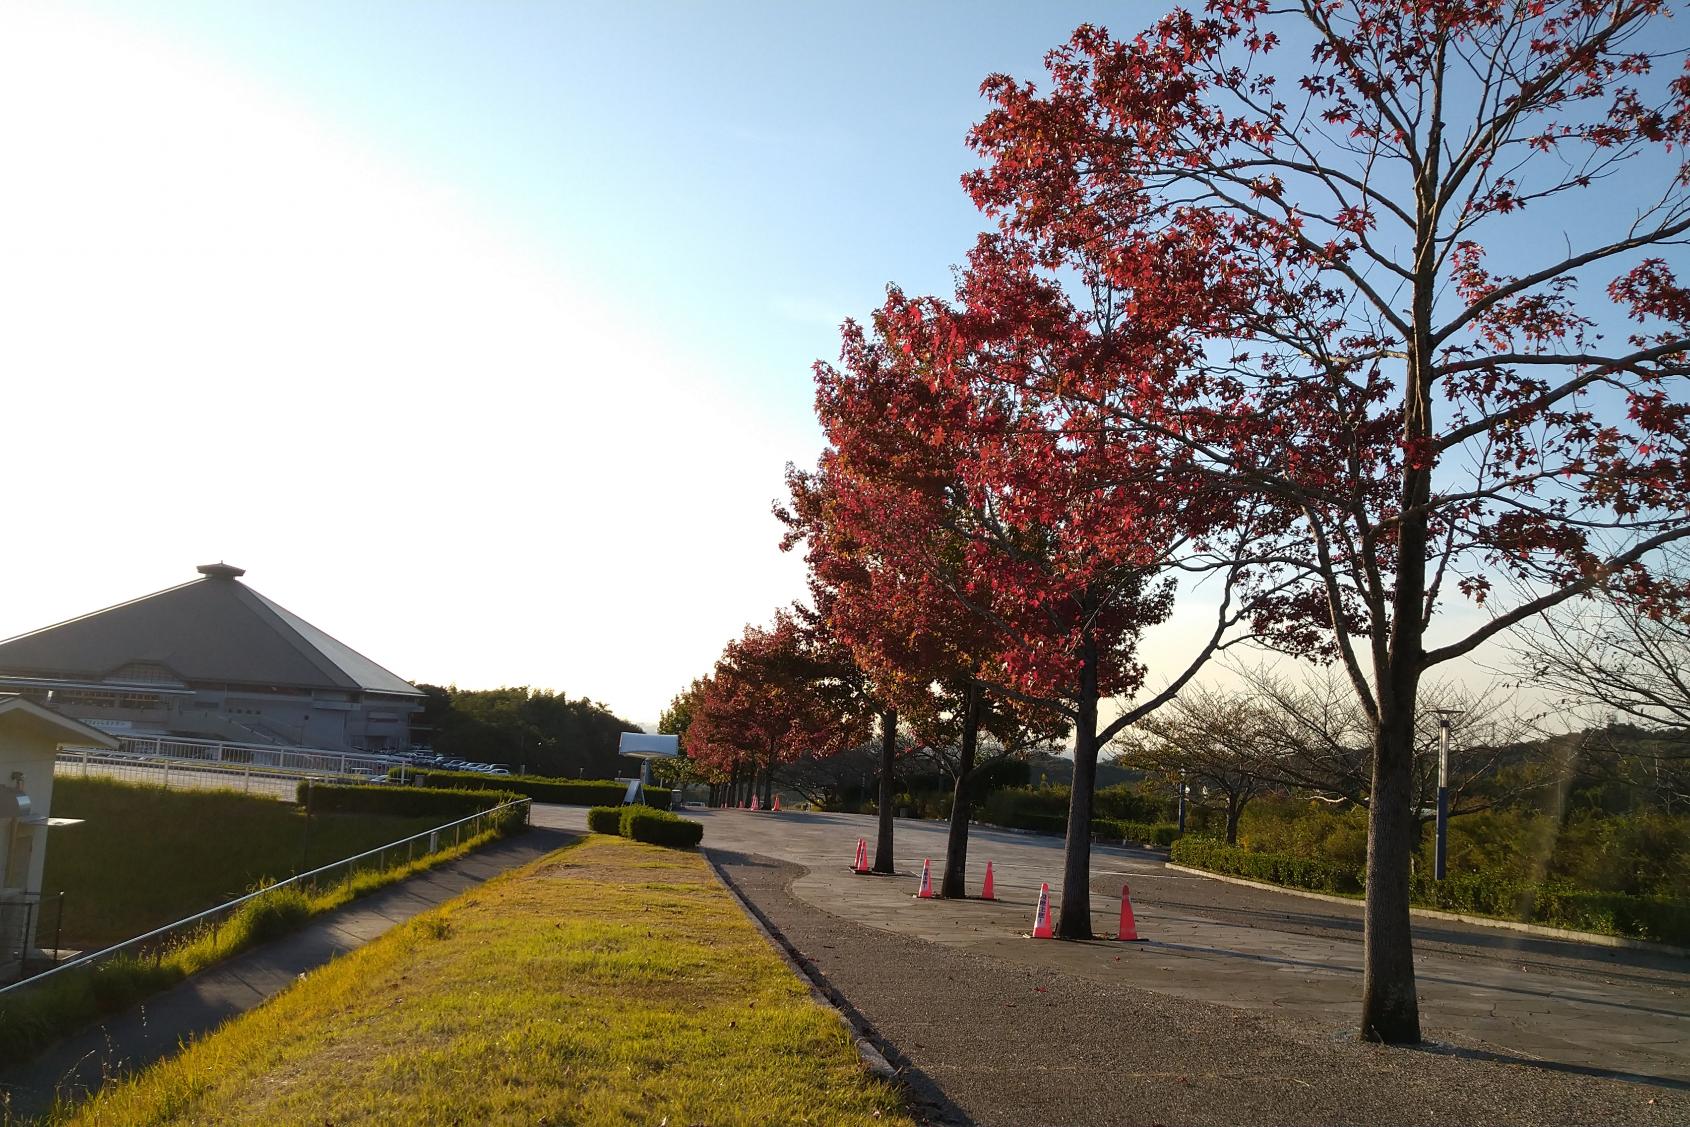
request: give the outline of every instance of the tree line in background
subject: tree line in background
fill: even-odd
[[[585,698],[571,699],[565,694],[522,686],[477,691],[421,684],[425,707],[412,726],[418,737],[428,741],[438,756],[507,765],[514,771],[565,778],[613,779],[626,774],[627,763],[617,755],[621,732],[641,732],[640,727],[613,714],[603,705]]]
[[[816,366],[817,410],[828,444],[814,469],[790,472],[786,547],[805,551],[811,599],[731,643],[713,672],[688,691],[687,753],[724,794],[767,792],[782,765],[858,746],[878,726],[881,823],[875,869],[890,871],[894,764],[912,746],[953,749],[953,830],[943,893],[960,895],[971,787],[984,760],[1063,740],[1073,748],[1058,936],[1090,937],[1089,858],[1100,751],[1120,741],[1157,768],[1208,774],[1235,836],[1258,785],[1362,811],[1367,869],[1361,1032],[1389,1043],[1420,1039],[1408,910],[1426,808],[1428,706],[1438,668],[1516,636],[1535,640],[1545,686],[1657,724],[1680,723],[1652,699],[1683,684],[1654,657],[1684,638],[1690,580],[1669,553],[1690,531],[1690,296],[1672,265],[1690,228],[1690,73],[1657,1],[1435,4],[1366,0],[1281,7],[1216,0],[1198,14],[1176,11],[1128,40],[1088,25],[1048,55],[1043,86],[996,74],[982,85],[990,108],[968,137],[979,163],[964,185],[994,227],[970,250],[950,295],[889,294],[864,323],[846,322],[839,363]],[[1312,663],[1331,677],[1259,681],[1243,696],[1208,698],[1191,687],[1210,664],[1242,646]],[[1472,814],[1527,765],[1489,736],[1457,803]],[[1186,655],[1151,676],[1140,643],[1176,613],[1200,635]],[[1634,696],[1603,697],[1613,674],[1630,674]]]

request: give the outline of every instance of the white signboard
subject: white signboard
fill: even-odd
[[[674,735],[650,734],[625,732],[620,735],[619,754],[646,758],[661,757],[674,757],[678,755],[678,737]]]

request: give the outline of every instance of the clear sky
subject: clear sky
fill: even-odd
[[[939,291],[982,223],[958,185],[982,77],[999,68],[1034,75],[1042,54],[1098,9],[1057,3],[314,3],[36,4],[4,0],[0,15],[0,370],[5,372],[7,432],[0,453],[16,523],[0,565],[0,637],[11,635],[193,578],[193,565],[223,559],[247,568],[251,585],[408,678],[477,687],[526,683],[589,696],[646,722],[742,628],[802,592],[801,562],[780,555],[770,510],[787,461],[811,462],[821,442],[811,414],[810,363],[836,355],[838,320],[873,307],[888,281]],[[1155,14],[1121,5],[1122,30]]]
[[[482,687],[522,683],[591,697],[642,723],[713,662],[725,640],[803,592],[801,560],[777,552],[783,465],[814,462],[811,363],[837,355],[837,323],[876,306],[887,283],[941,294],[983,222],[959,186],[982,78],[995,70],[1038,79],[1043,55],[1088,19],[1129,34],[1165,10],[1164,3],[583,1],[82,3],[0,0],[0,358],[6,396],[0,469],[12,491],[13,535],[0,563],[0,638],[195,578],[193,566],[221,559],[247,568],[252,586],[409,679]],[[1166,681],[1208,626],[1206,607],[1186,603],[1147,646],[1152,682]],[[1457,627],[1481,614],[1451,607]]]

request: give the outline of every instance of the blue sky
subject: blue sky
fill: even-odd
[[[809,420],[808,363],[834,352],[838,320],[876,305],[887,281],[939,291],[982,223],[957,182],[970,163],[963,136],[982,108],[977,85],[994,69],[1033,75],[1045,50],[1063,40],[1097,6],[1054,4],[633,3],[606,4],[230,3],[96,8],[238,68],[416,175],[458,195],[464,205],[630,309],[643,311],[657,330],[721,359],[737,389],[794,423]]]
[[[837,354],[837,322],[873,308],[888,282],[942,291],[981,223],[959,185],[982,77],[998,68],[1034,74],[1044,53],[1094,11],[1058,4],[35,3],[0,6],[0,142],[15,159],[0,193],[0,297],[15,330],[0,339],[0,365],[17,374],[11,410],[56,422],[19,432],[0,454],[7,479],[42,482],[32,550],[0,560],[0,636],[8,636],[192,578],[192,566],[221,558],[247,568],[251,585],[408,678],[477,686],[526,683],[591,696],[646,722],[743,627],[803,592],[801,563],[776,551],[783,465],[816,456],[810,365]]]
[[[1089,19],[1127,35],[1161,14],[1162,4],[972,3],[266,3],[78,4],[9,0],[0,9],[0,138],[11,172],[0,180],[0,369],[12,373],[10,417],[37,420],[0,445],[0,475],[30,484],[30,533],[0,563],[0,638],[193,578],[192,566],[222,558],[248,569],[251,585],[407,678],[475,687],[527,683],[600,699],[631,719],[648,721],[742,629],[803,592],[802,563],[776,551],[783,465],[816,456],[810,365],[836,356],[838,321],[873,309],[888,283],[941,294],[984,222],[960,187],[981,79],[995,70],[1039,80],[1043,55]],[[1625,223],[1619,210],[1593,218],[1572,205],[1545,209],[1493,248],[1503,269],[1563,224]],[[1147,647],[1153,671],[1183,665],[1179,615]],[[1624,184],[1641,194],[1655,179],[1636,167]]]

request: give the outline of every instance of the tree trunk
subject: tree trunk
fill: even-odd
[[[1428,537],[1427,510],[1431,489],[1431,395],[1433,347],[1430,330],[1436,279],[1436,151],[1432,151],[1416,185],[1419,206],[1411,335],[1406,344],[1401,501],[1395,583],[1391,592],[1389,634],[1382,648],[1378,636],[1385,624],[1372,623],[1377,712],[1369,805],[1368,877],[1366,887],[1362,1037],[1388,1043],[1413,1044],[1420,1040],[1409,909],[1409,863],[1412,850],[1414,725],[1423,650]],[[1434,147],[1440,123],[1433,123]]]
[[[965,898],[969,819],[971,811],[970,786],[977,749],[979,713],[979,688],[971,682],[966,690],[960,752],[949,825],[945,865],[940,895],[947,898]]]
[[[1229,793],[1227,797],[1226,836],[1226,844],[1237,845],[1238,827],[1243,805],[1236,794]]]
[[[1089,898],[1089,871],[1092,812],[1098,751],[1097,742],[1097,651],[1095,642],[1088,631],[1082,643],[1082,662],[1075,729],[1074,766],[1065,848],[1061,907],[1056,930],[1058,938],[1075,940],[1092,938]]]
[[[895,782],[894,773],[896,758],[897,713],[895,709],[886,709],[881,716],[882,729],[877,843],[872,871],[887,874],[894,873],[893,832],[893,806],[895,799]]]
[[[1372,622],[1377,712],[1369,810],[1368,876],[1366,889],[1362,1037],[1388,1043],[1413,1044],[1421,1040],[1409,910],[1409,891],[1414,822],[1414,734],[1418,684],[1422,671],[1427,582],[1428,513],[1436,454],[1432,446],[1433,320],[1438,281],[1441,134],[1444,123],[1432,112],[1424,160],[1416,178],[1416,244],[1404,374],[1402,450],[1396,574],[1390,597],[1389,635],[1383,647],[1378,643],[1382,622]],[[1434,82],[1442,96],[1442,49]]]
[[[1375,738],[1369,817],[1368,870],[1366,893],[1362,1034],[1367,1039],[1400,1044],[1418,1043],[1420,1036],[1409,905],[1409,866],[1416,826],[1411,807],[1412,794],[1414,686],[1405,700],[1382,688],[1380,695],[1380,726]]]

